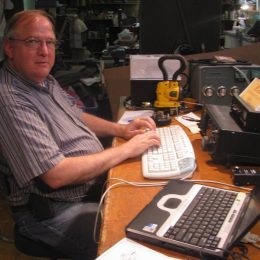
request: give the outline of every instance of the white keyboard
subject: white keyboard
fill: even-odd
[[[152,147],[147,150],[142,156],[142,170],[144,178],[157,179],[165,179],[176,178],[181,179],[189,176],[193,173],[197,166],[194,151],[190,140],[183,129],[178,125],[173,125],[156,129],[161,139],[161,147]]]

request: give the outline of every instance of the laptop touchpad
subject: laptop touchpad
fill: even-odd
[[[172,209],[177,208],[181,202],[181,200],[176,198],[170,198],[164,203],[164,207],[166,207]]]

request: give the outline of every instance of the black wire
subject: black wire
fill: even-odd
[[[186,96],[189,92],[189,78],[188,74],[183,72],[183,73],[180,74],[180,77],[182,75],[183,76],[187,79],[186,80],[182,88],[183,90],[183,95],[181,96],[185,97],[186,97]]]
[[[248,256],[248,249],[246,245],[243,243],[242,242],[238,243],[235,247],[236,247],[241,251],[240,256],[241,254],[244,258],[249,260],[250,258]]]
[[[205,259],[205,260],[212,259],[212,257],[208,258],[207,259],[207,254],[201,251],[204,249],[214,250],[218,250],[223,251],[224,258],[222,256],[221,259],[225,259],[230,256],[233,260],[240,260],[245,259],[250,260],[250,259],[247,254],[248,254],[248,249],[245,244],[241,243],[239,243],[233,248],[237,247],[241,252],[242,253],[232,251],[230,250],[219,248],[202,247],[200,251],[199,250],[199,255],[202,260]],[[209,254],[208,255],[209,257]]]

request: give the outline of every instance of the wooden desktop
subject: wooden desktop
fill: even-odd
[[[103,211],[103,218],[99,244],[99,255],[108,249],[125,236],[125,228],[130,221],[137,215],[146,204],[150,202],[153,197],[162,187],[137,187],[126,184],[116,186],[109,191],[106,196]],[[221,165],[214,164],[211,160],[209,153],[202,150],[201,145],[201,138],[200,134],[193,134],[185,128],[185,130],[192,142],[197,160],[197,168],[192,178],[194,180],[208,180],[230,184],[233,184],[232,179],[231,170]],[[111,187],[114,183],[121,183],[120,179],[132,182],[154,182],[157,180],[148,180],[143,178],[141,168],[141,158],[139,157],[134,159],[130,159],[113,168],[109,172],[108,183],[107,187]],[[144,245],[170,256],[176,257],[180,259],[193,259],[193,257],[187,256],[174,251],[161,248],[143,243]],[[250,259],[259,259],[259,249],[257,249],[252,246],[248,246]],[[113,142],[113,146],[117,146],[126,141],[116,137]],[[258,223],[253,229],[255,233],[260,234],[260,224]],[[230,187],[219,185],[215,184],[208,184],[219,187],[230,188]],[[174,119],[173,124],[178,124]]]
[[[98,254],[101,254],[112,246],[125,236],[125,228],[130,221],[151,201],[153,197],[162,187],[136,187],[125,184],[125,185],[116,186],[110,190],[106,196],[103,209],[103,217],[100,237]],[[200,134],[191,134],[189,130],[185,129],[193,145],[197,160],[197,168],[193,175],[192,179],[197,180],[210,180],[229,184],[233,184],[231,170],[222,165],[213,163],[209,153],[201,149],[201,138]],[[124,67],[111,68],[104,71],[105,83],[109,97],[113,114],[114,121],[118,118],[117,112],[119,107],[119,116],[122,112],[122,108],[119,101],[121,96],[126,96],[130,95],[130,73],[129,66],[122,66]],[[111,169],[108,176],[108,188],[121,181],[117,179],[135,182],[152,182],[154,181],[144,179],[142,175],[141,166],[141,157],[130,159]],[[260,50],[260,42],[249,46],[244,46],[239,48],[231,49],[210,53],[197,54],[191,56],[187,56],[187,60],[192,59],[211,58],[215,55],[222,55],[231,56],[237,59],[247,60],[253,63],[260,64],[259,55],[255,55]],[[187,256],[177,252],[142,243],[147,246],[163,253],[169,256],[173,256],[182,259],[193,259],[193,257]],[[248,245],[249,252],[248,254],[251,260],[260,259],[260,253],[258,248]],[[119,138],[115,138],[113,142],[113,146],[119,145],[126,141]],[[260,222],[251,230],[256,234],[260,235]],[[219,187],[229,188],[229,187],[213,184]]]

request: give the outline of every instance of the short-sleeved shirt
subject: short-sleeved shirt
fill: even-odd
[[[71,157],[82,156],[99,152],[103,150],[103,147],[94,133],[82,122],[81,117],[82,111],[75,106],[70,100],[65,92],[54,78],[50,74],[42,84],[37,84],[27,80],[20,75],[6,62],[0,72],[0,175],[4,173],[9,185],[9,203],[12,205],[22,205],[27,203],[29,194],[34,193],[59,201],[76,201],[85,196],[95,180],[90,181],[84,184],[67,186],[56,190],[52,190],[39,181],[39,176],[55,166],[67,157]]]

